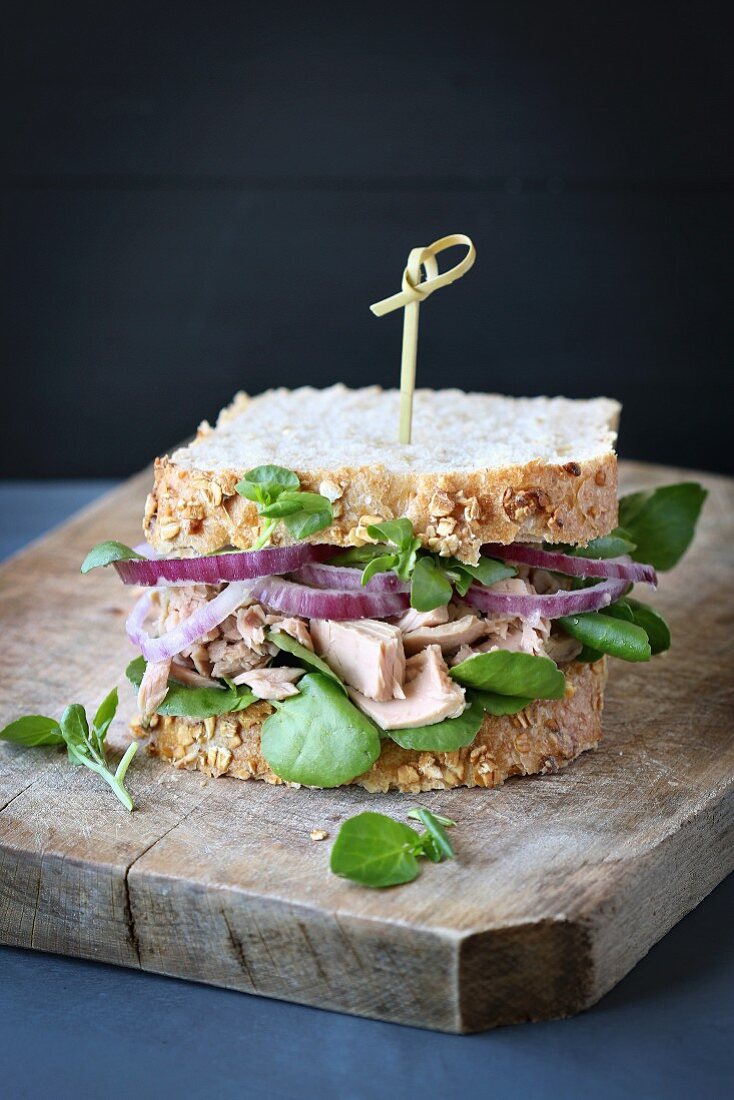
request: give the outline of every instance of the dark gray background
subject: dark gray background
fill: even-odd
[[[458,287],[437,294],[422,311],[419,382],[521,393],[613,394],[625,403],[620,451],[628,456],[711,469],[731,469],[732,312],[727,300],[732,247],[732,4],[635,2],[379,3],[72,3],[5,3],[1,59],[7,165],[2,188],[1,358],[5,368],[2,473],[6,476],[117,476],[131,472],[210,416],[241,386],[253,392],[274,384],[395,383],[399,367],[400,318],[372,318],[369,303],[396,290],[408,249],[451,231],[467,231],[478,245],[478,265]]]

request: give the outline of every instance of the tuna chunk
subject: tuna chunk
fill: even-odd
[[[236,616],[236,626],[238,635],[251,648],[257,652],[265,652],[265,642],[266,638],[265,631],[266,615],[264,609],[258,604],[254,604],[238,610]]]
[[[405,634],[419,629],[437,626],[449,622],[449,609],[446,604],[427,612],[421,612],[410,608],[399,617],[394,620],[395,624]]]
[[[251,648],[245,641],[237,642],[228,642],[221,637],[209,645],[209,656],[213,663],[212,668],[212,676],[216,678],[234,677],[245,671],[261,667],[267,663],[270,658],[268,650],[262,654]]]
[[[306,622],[301,619],[293,617],[277,619],[272,625],[271,630],[275,632],[282,632],[287,634],[311,651],[314,649],[313,643]]]
[[[171,664],[170,660],[148,663],[138,691],[137,702],[144,725],[156,713],[157,709],[164,700],[168,690],[167,683],[169,677]]]
[[[375,701],[350,688],[349,693],[355,704],[384,730],[413,728],[425,725],[430,725],[461,714],[465,706],[465,690],[448,677],[448,670],[438,645],[431,645],[406,661],[405,698],[386,701]]]
[[[304,673],[304,669],[288,667],[275,667],[258,669],[242,673],[233,680],[236,685],[246,684],[256,697],[260,699],[279,701],[298,694],[295,683]]]
[[[427,626],[412,630],[404,636],[404,646],[407,654],[414,654],[432,644],[438,645],[442,651],[447,652],[453,651],[464,645],[470,645],[486,633],[486,622],[475,615],[469,614],[456,620],[433,626]]]
[[[309,626],[316,651],[345,682],[367,698],[384,701],[403,697],[402,683],[405,675],[405,655],[401,631],[398,627],[378,620],[364,619],[349,621],[313,620]]]
[[[516,618],[511,620],[487,620],[484,624],[488,636],[486,641],[475,647],[464,644],[451,659],[451,664],[455,665],[478,653],[500,650],[538,655],[546,655],[546,644],[550,629],[550,621],[540,617],[535,625],[530,621]]]
[[[191,686],[197,687],[218,688],[224,689],[224,685],[210,677],[201,674],[195,669],[175,658],[171,664],[170,677],[181,683]]]

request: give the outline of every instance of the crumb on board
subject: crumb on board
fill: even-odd
[[[322,829],[313,829],[310,834],[311,839],[314,841],[321,841],[327,839],[329,834],[326,830]]]

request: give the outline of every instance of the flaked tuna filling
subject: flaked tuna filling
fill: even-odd
[[[550,657],[559,664],[573,659],[581,647],[561,633],[551,632],[551,621],[538,616],[530,620],[509,616],[489,617],[455,596],[448,605],[423,613],[411,609],[391,619],[362,619],[350,621],[312,620],[285,616],[254,600],[244,603],[234,613],[171,660],[148,664],[137,698],[144,720],[152,715],[165,699],[169,677],[193,686],[218,688],[224,680],[249,687],[257,698],[279,701],[297,693],[297,681],[305,670],[284,665],[281,650],[271,639],[271,632],[283,632],[321,657],[345,684],[355,704],[385,730],[431,724],[460,714],[465,704],[464,689],[448,676],[449,668],[475,654],[501,650]],[[158,589],[155,594],[151,632],[154,637],[167,633],[217,595],[223,586],[189,585]],[[563,582],[545,571],[523,569],[518,576],[497,583],[494,590],[516,595],[530,595],[557,590]]]

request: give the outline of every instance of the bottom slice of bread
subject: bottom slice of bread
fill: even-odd
[[[538,700],[516,715],[499,717],[486,715],[481,729],[470,746],[448,753],[406,750],[386,738],[379,758],[367,772],[351,781],[371,792],[397,791],[415,793],[461,786],[490,788],[502,784],[508,777],[556,772],[585,751],[595,747],[601,738],[601,719],[607,664],[605,658],[592,665],[574,662],[566,668],[567,692],[562,700]],[[261,726],[273,708],[261,700],[244,711],[201,720],[157,715],[151,730],[134,723],[132,732],[139,737],[150,737],[149,752],[172,762],[174,767],[198,770],[211,777],[226,775],[241,779],[259,779],[280,785],[285,782],[273,773],[260,751]]]

